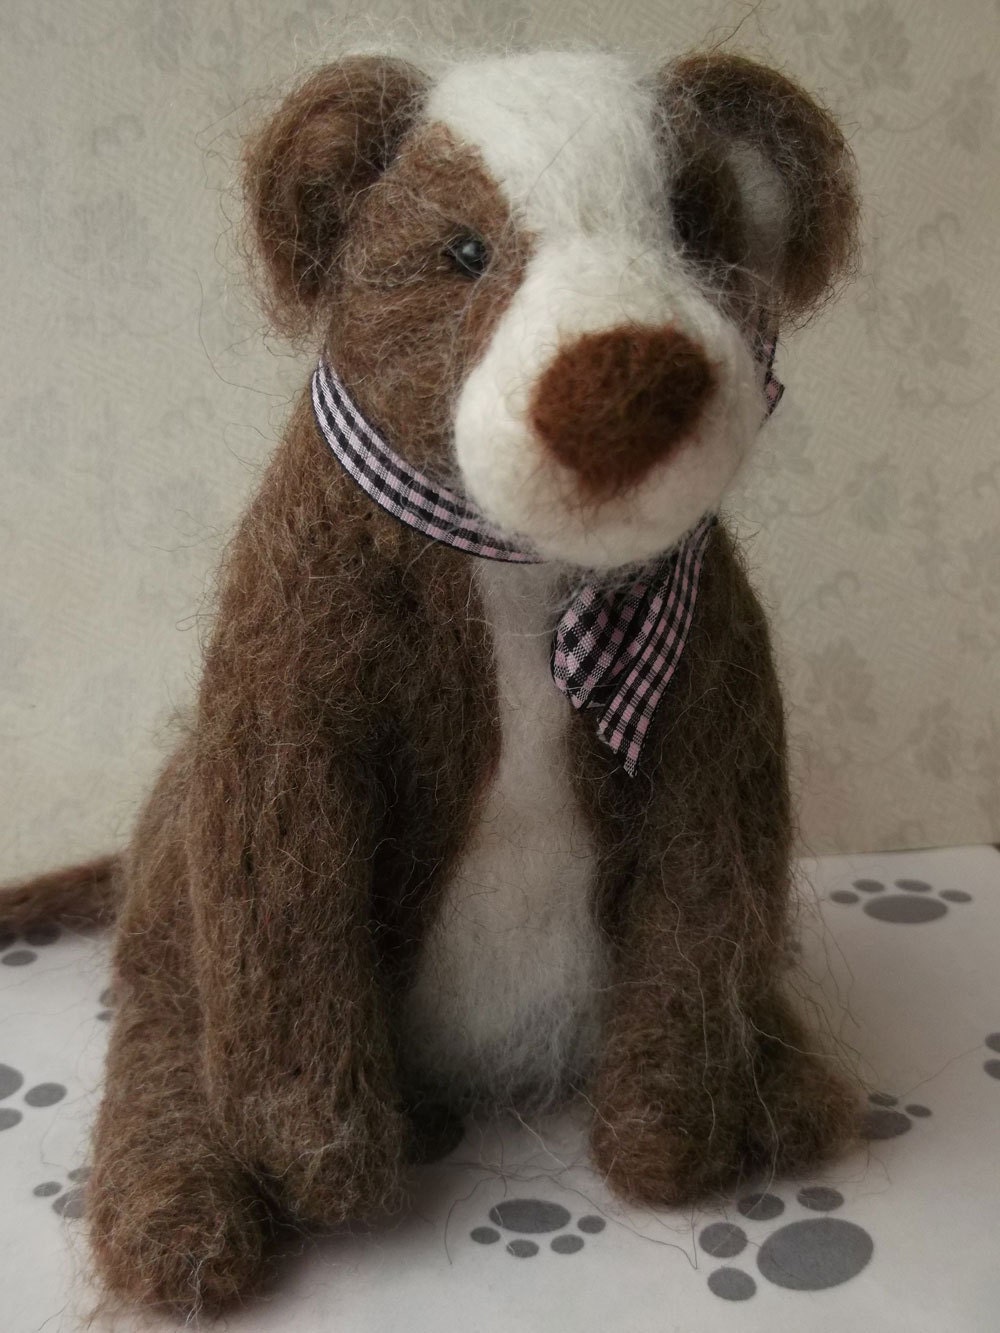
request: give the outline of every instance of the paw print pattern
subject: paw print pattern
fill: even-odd
[[[57,1181],[47,1181],[35,1186],[32,1192],[35,1197],[52,1199],[51,1208],[64,1219],[77,1219],[82,1217],[85,1211],[84,1184],[90,1173],[89,1167],[80,1167],[69,1171],[66,1176],[71,1185],[65,1186]]]
[[[791,1290],[817,1291],[840,1285],[859,1274],[870,1261],[874,1247],[871,1236],[858,1224],[825,1215],[786,1223],[771,1231],[756,1250],[756,1265],[761,1276],[771,1284]],[[715,1222],[704,1228],[697,1239],[702,1250],[712,1258],[731,1259],[742,1253],[750,1242],[744,1227],[730,1222]],[[744,1270],[726,1265],[713,1271],[708,1278],[709,1289],[720,1298],[732,1301],[747,1300],[757,1292],[757,1281]],[[785,1213],[785,1202],[773,1193],[753,1193],[737,1201],[737,1210],[749,1222],[771,1221]],[[800,1189],[796,1197],[800,1206],[814,1213],[830,1214],[845,1203],[840,1192],[826,1185],[812,1185]]]
[[[1000,1080],[1000,1059],[990,1058],[983,1063],[983,1069],[988,1076]],[[1000,1032],[993,1032],[985,1037],[985,1045],[991,1051],[1000,1053]]]
[[[907,1103],[903,1109],[899,1109],[899,1099],[892,1094],[881,1092],[874,1092],[869,1095],[869,1105],[862,1122],[861,1137],[868,1141],[885,1140],[901,1136],[910,1130],[915,1120],[929,1117],[932,1113],[928,1107],[918,1103]]]
[[[21,967],[35,962],[38,956],[34,949],[52,944],[61,936],[60,928],[54,925],[39,925],[26,929],[21,937],[9,931],[0,931],[0,964],[9,967]],[[19,939],[25,944],[32,947],[11,947],[19,943]]]
[[[62,1100],[66,1093],[66,1089],[61,1083],[45,1082],[33,1086],[24,1094],[23,1099],[25,1105],[32,1108],[47,1108]],[[7,1064],[0,1064],[0,1102],[6,1101],[20,1090],[24,1083],[24,1076],[20,1071]],[[23,1111],[13,1106],[1,1106],[0,1111],[0,1131],[14,1128],[23,1118]]]
[[[839,904],[852,905],[860,901],[862,895],[866,895],[862,910],[869,916],[881,921],[894,924],[918,924],[937,920],[948,912],[950,904],[964,904],[972,901],[972,895],[960,889],[946,889],[936,893],[931,885],[925,881],[912,879],[899,879],[894,882],[894,888],[903,892],[885,892],[887,886],[879,880],[869,879],[854,880],[851,889],[836,890],[830,894],[830,900]]]
[[[564,1255],[576,1253],[584,1247],[584,1236],[565,1230],[571,1223],[571,1213],[559,1203],[537,1199],[510,1199],[491,1207],[488,1216],[494,1226],[478,1226],[470,1232],[470,1238],[478,1244],[489,1245],[502,1240],[497,1226],[508,1232],[518,1233],[506,1245],[506,1252],[517,1258],[531,1258],[539,1253],[540,1243],[526,1237],[548,1235],[558,1231],[548,1244],[554,1254]],[[587,1215],[577,1219],[576,1231],[591,1235],[599,1234],[605,1227],[604,1219],[595,1215]]]
[[[98,1003],[102,1006],[101,1010],[96,1015],[97,1019],[104,1022],[109,1021],[112,1016],[115,1003],[115,997],[113,988],[107,987],[100,994]]]

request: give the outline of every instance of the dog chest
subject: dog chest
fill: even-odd
[[[477,584],[492,630],[502,741],[498,766],[477,823],[451,877],[424,942],[404,1014],[406,1056],[420,1077],[469,1097],[548,1099],[584,1068],[596,1034],[603,957],[591,907],[595,862],[593,839],[575,797],[569,765],[569,703],[555,687],[550,671],[555,576],[550,566],[523,566],[482,561],[476,567]]]

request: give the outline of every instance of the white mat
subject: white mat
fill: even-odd
[[[842,1012],[840,1033],[859,1051],[868,1077],[885,1094],[872,1110],[877,1137],[866,1151],[807,1182],[773,1182],[755,1204],[743,1194],[721,1213],[641,1212],[617,1204],[586,1164],[581,1125],[568,1113],[549,1125],[477,1127],[446,1161],[422,1170],[413,1214],[392,1232],[323,1241],[290,1258],[269,1294],[223,1324],[230,1333],[320,1332],[407,1333],[712,1333],[716,1330],[981,1333],[1000,1327],[1000,984],[1000,854],[989,847],[829,859],[803,867],[818,893],[824,925],[806,923],[806,960]],[[0,1325],[1,1333],[65,1333],[83,1328],[91,1303],[79,1217],[88,1123],[96,1106],[107,1025],[105,944],[98,940],[42,934],[0,942]]]

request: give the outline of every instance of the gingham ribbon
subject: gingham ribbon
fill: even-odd
[[[591,581],[578,585],[555,629],[551,658],[553,681],[576,708],[599,709],[598,735],[618,755],[628,776],[636,774],[643,744],[658,705],[681,658],[692,619],[705,552],[716,518],[709,514],[673,548],[652,562],[627,585],[608,590]],[[543,558],[505,538],[465,499],[402,459],[362,415],[329,365],[321,360],[312,377],[312,399],[319,430],[342,466],[368,496],[394,517],[432,538],[476,556],[513,563],[539,563]],[[776,344],[774,336],[761,333],[754,340],[755,357],[762,368],[766,418],[775,408],[784,388],[772,373]]]

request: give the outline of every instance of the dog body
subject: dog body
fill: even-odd
[[[631,773],[552,680],[553,631],[582,581],[617,588],[714,510],[748,452],[764,411],[756,331],[814,308],[850,259],[855,209],[849,154],[831,118],[784,77],[733,56],[703,55],[644,72],[618,56],[555,53],[469,62],[431,81],[401,62],[358,57],[324,68],[289,98],[247,152],[247,199],[274,323],[319,345],[361,413],[420,475],[461,495],[536,563],[483,561],[404,524],[378,506],[330,454],[305,393],[226,557],[194,718],[146,806],[121,864],[115,964],[117,1003],[88,1204],[94,1257],[109,1288],[134,1302],[213,1310],[243,1296],[256,1279],[273,1218],[326,1226],[399,1206],[427,1118],[476,1106],[543,1105],[581,1088],[594,1110],[591,1146],[597,1170],[623,1195],[657,1205],[688,1204],[763,1170],[803,1170],[844,1142],[854,1124],[855,1093],[816,1049],[783,995],[791,835],[782,710],[766,625],[724,523],[711,530],[684,652]]]

